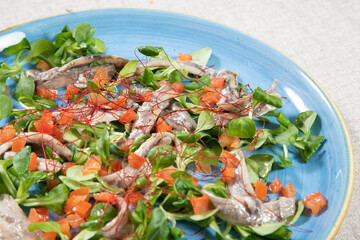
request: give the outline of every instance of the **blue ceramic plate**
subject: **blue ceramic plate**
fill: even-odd
[[[319,116],[312,130],[315,134],[325,136],[325,141],[320,149],[306,165],[298,156],[292,155],[293,165],[287,169],[275,169],[269,177],[269,181],[278,176],[283,183],[292,182],[297,189],[296,197],[300,199],[315,191],[320,191],[328,200],[328,209],[318,217],[305,213],[300,218],[295,227],[291,227],[293,239],[322,239],[333,238],[339,229],[350,203],[353,186],[354,174],[354,162],[350,139],[344,122],[338,110],[326,92],[297,65],[282,54],[260,41],[228,27],[216,23],[190,16],[168,12],[138,9],[102,9],[79,12],[75,12],[33,21],[13,28],[0,33],[0,37],[13,32],[24,32],[30,42],[40,39],[53,39],[66,23],[71,27],[79,23],[89,23],[97,28],[95,36],[104,40],[107,47],[107,53],[126,57],[130,59],[135,59],[134,52],[135,48],[142,45],[163,46],[170,57],[176,57],[178,52],[191,52],[200,48],[209,47],[213,49],[213,54],[208,65],[214,65],[215,69],[225,68],[238,73],[239,81],[255,88],[259,86],[264,89],[268,88],[275,79],[279,79],[278,92],[285,97],[283,111],[292,121],[300,111],[313,110],[317,112]],[[196,226],[185,225],[184,229],[191,234],[198,230]],[[201,234],[189,236],[188,239],[201,239]],[[0,61],[12,62],[1,54]],[[214,238],[209,231],[206,235],[208,239]]]

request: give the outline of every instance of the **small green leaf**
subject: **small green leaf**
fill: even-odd
[[[60,226],[57,222],[49,221],[45,222],[30,223],[28,226],[28,230],[32,232],[33,231],[35,231],[38,227],[41,231],[46,232],[56,232],[62,240],[68,240],[68,237],[62,233]]]
[[[140,80],[143,85],[147,87],[150,87],[154,89],[158,89],[160,86],[160,85],[155,79],[154,73],[148,68],[145,68],[144,71],[143,75],[142,75]]]
[[[207,63],[212,53],[212,49],[210,48],[201,48],[189,54],[192,55],[192,59],[199,62],[200,64],[205,66]]]
[[[0,120],[6,117],[11,113],[13,105],[11,100],[8,96],[4,95],[0,95],[0,101],[1,105],[0,110]]]
[[[165,240],[170,240],[171,238],[170,228],[169,228],[164,212],[159,208],[155,208],[151,213],[149,222],[145,232],[145,239],[150,240],[156,240],[160,239]]]
[[[306,135],[310,134],[310,129],[314,122],[317,116],[317,113],[313,111],[306,111],[301,113],[297,116],[297,117],[294,122],[294,125],[298,128]]]
[[[73,28],[72,34],[77,43],[87,42],[89,40],[93,37],[95,32],[96,28],[91,26],[91,25],[86,23],[82,23],[77,25]]]
[[[283,132],[276,136],[275,139],[279,144],[287,145],[291,145],[294,144],[298,135],[298,129],[294,126],[296,125],[290,124],[287,130]]]
[[[96,54],[103,53],[106,51],[106,47],[104,42],[101,40],[97,38],[92,38],[89,43],[89,44],[91,47],[93,51],[91,52]]]
[[[25,76],[26,75],[22,72],[20,76],[19,82],[15,88],[14,95],[15,99],[17,100],[22,96],[26,96],[32,98],[34,94],[35,88],[35,84],[33,79],[29,77]]]
[[[213,116],[208,112],[204,111],[202,111],[199,116],[196,130],[194,131],[201,131],[208,130],[214,127],[215,123]]]
[[[136,60],[132,60],[128,62],[121,70],[119,74],[119,77],[129,77],[133,76],[136,71],[138,65],[138,61]]]
[[[139,48],[138,46],[138,51],[143,54],[147,56],[154,57],[159,55],[162,50],[163,52],[163,48],[161,47],[145,46],[140,46]]]
[[[175,83],[176,82],[181,82],[182,84],[182,75],[178,72],[180,71],[174,70],[176,71],[172,71],[169,76],[169,80],[171,84]]]
[[[16,44],[6,48],[2,51],[3,54],[9,56],[20,53],[20,52],[24,50],[28,50],[30,49],[30,45],[29,41],[25,38],[23,38],[20,42]]]
[[[29,164],[30,160],[31,148],[30,146],[25,146],[23,149],[16,153],[16,154],[13,159],[13,164],[14,168],[17,173],[19,177],[23,175],[28,172],[29,172]]]
[[[256,100],[260,102],[263,102],[270,105],[274,106],[278,108],[282,108],[282,104],[283,106],[281,99],[275,96],[269,94],[265,92],[259,87],[254,91],[253,96],[254,100]]]
[[[240,138],[253,138],[256,132],[256,127],[255,122],[250,118],[246,117],[242,117],[240,118],[231,120],[228,126],[228,131],[231,136],[237,136]]]
[[[275,158],[271,155],[267,154],[255,154],[245,159],[249,174],[250,181],[253,183],[257,180],[266,181],[269,174],[272,168],[272,164],[273,164]]]
[[[176,157],[176,150],[173,149],[173,147],[166,145],[161,145],[155,147],[151,149],[148,155],[148,158],[151,163],[152,161],[152,172],[156,173],[157,172],[162,169],[166,167],[172,166],[174,164]]]

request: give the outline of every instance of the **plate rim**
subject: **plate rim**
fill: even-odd
[[[102,8],[91,8],[67,11],[67,12],[56,13],[41,17],[28,20],[0,30],[0,34],[17,27],[40,20],[43,20],[49,18],[73,13],[88,12],[102,10],[139,10],[153,12],[160,12],[177,15],[182,15],[185,17],[190,17],[222,26],[223,27],[233,30],[249,37],[273,49],[295,64],[297,68],[303,72],[320,90],[323,93],[330,105],[334,110],[340,122],[346,137],[347,146],[347,150],[349,154],[349,169],[348,184],[344,201],[344,203],[334,224],[326,238],[327,239],[334,239],[341,227],[344,221],[351,203],[354,188],[355,176],[355,165],[354,150],[349,130],[343,117],[338,107],[331,97],[322,85],[299,64],[296,61],[280,50],[272,45],[246,32],[220,22],[190,14],[169,10],[151,8],[107,7]]]

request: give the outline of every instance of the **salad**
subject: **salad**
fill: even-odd
[[[190,53],[179,53],[177,59],[170,58],[162,47],[144,46],[136,48],[135,61],[123,57],[102,54],[106,51],[104,41],[94,37],[96,28],[84,23],[75,26],[72,30],[66,25],[53,41],[39,40],[31,44],[25,37],[20,43],[4,49],[2,54],[13,57],[14,64],[0,63],[0,119],[7,118],[8,122],[0,131],[0,239],[180,239],[199,233],[204,238],[208,229],[220,239],[291,239],[291,229],[304,210],[304,204],[315,215],[321,214],[328,200],[318,191],[300,200],[295,198],[296,186],[278,179],[267,179],[274,165],[284,168],[292,167],[288,147],[296,149],[304,162],[308,162],[322,144],[324,137],[311,134],[311,127],[317,117],[314,111],[300,112],[293,122],[282,112],[282,97],[276,91],[278,79],[266,90],[239,83],[235,72],[206,65],[211,55],[211,48],[203,48]],[[181,227],[184,221],[198,227],[195,233],[185,233]],[[8,77],[17,82],[15,89],[9,93],[6,83]],[[259,149],[275,149],[277,155],[258,153]],[[18,102],[22,109],[14,109],[10,95]],[[16,223],[16,228],[8,229],[12,223]]]

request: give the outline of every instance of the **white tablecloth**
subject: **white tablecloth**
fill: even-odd
[[[360,143],[360,22],[360,0],[278,0],[270,1],[228,0],[224,1],[206,0],[195,1],[189,0],[76,0],[49,1],[45,0],[1,0],[0,15],[0,29],[4,29],[33,19],[70,11],[98,8],[123,7],[160,9],[174,11],[193,15],[222,23],[235,28],[259,39],[280,50],[301,66],[326,89],[340,110],[345,120],[352,138],[356,163],[359,159]],[[353,199],[347,215],[336,239],[360,239],[360,229],[358,225],[360,218],[360,195],[359,174],[360,169],[356,164],[356,175]]]

